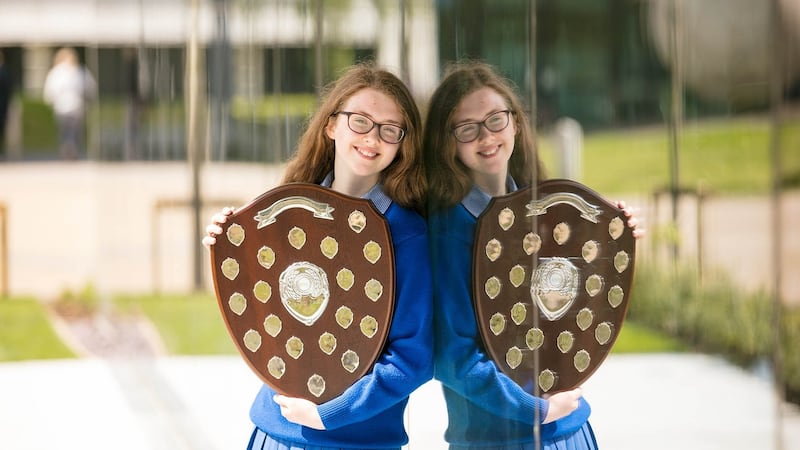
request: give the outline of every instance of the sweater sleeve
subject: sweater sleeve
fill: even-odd
[[[435,377],[452,390],[495,415],[533,425],[537,416],[542,422],[547,414],[548,402],[527,393],[512,380],[500,371],[488,355],[484,352],[472,302],[472,257],[473,237],[476,221],[460,204],[449,211],[430,218],[431,262],[434,271],[435,361]]]
[[[341,395],[319,406],[318,410],[326,429],[334,429],[365,420],[408,398],[412,391],[433,377],[432,289],[427,232],[424,220],[414,213],[405,210],[401,220],[389,216],[395,255],[396,293],[395,310],[390,330],[384,350],[371,371],[351,386]]]

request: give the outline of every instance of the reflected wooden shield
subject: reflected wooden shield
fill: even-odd
[[[394,255],[388,224],[369,200],[350,197],[313,184],[293,183],[275,188],[234,212],[223,226],[223,232],[210,250],[215,292],[225,324],[241,355],[264,382],[280,393],[321,403],[335,397],[369,371],[379,356],[387,337],[394,309]]]
[[[635,242],[623,212],[586,186],[570,180],[548,180],[538,186],[493,199],[478,221],[473,259],[473,298],[479,329],[488,353],[500,369],[528,392],[535,395],[569,390],[582,384],[599,366],[609,353],[622,327],[627,311],[634,271]]]

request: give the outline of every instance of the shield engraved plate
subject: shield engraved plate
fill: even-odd
[[[486,350],[500,369],[528,392],[535,395],[569,390],[582,384],[599,366],[609,353],[620,331],[627,312],[634,270],[635,241],[622,211],[582,184],[568,180],[548,180],[538,186],[493,199],[478,221],[473,259],[473,298],[479,328]]]
[[[334,398],[370,370],[380,354],[388,334],[394,308],[394,255],[388,224],[369,200],[353,198],[313,184],[293,183],[270,190],[236,211],[229,217],[211,250],[211,260],[215,291],[224,321],[238,350],[249,365],[264,382],[280,393],[321,403]]]

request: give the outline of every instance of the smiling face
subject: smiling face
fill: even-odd
[[[344,187],[344,192],[353,195],[360,195],[377,183],[381,172],[392,163],[402,143],[393,144],[383,141],[379,136],[378,124],[393,124],[404,128],[403,116],[399,106],[392,97],[376,89],[366,88],[357,92],[345,101],[340,108],[341,112],[357,113],[370,119],[376,124],[371,130],[364,134],[357,133],[348,126],[348,115],[338,114],[330,118],[325,134],[335,142],[334,182],[338,189]]]
[[[476,185],[486,192],[492,195],[498,195],[505,192],[496,192],[499,188],[504,186],[508,172],[508,162],[514,149],[516,130],[516,124],[512,114],[509,125],[504,129],[497,132],[491,132],[482,124],[477,139],[468,143],[457,142],[457,158],[471,171],[471,176]],[[494,113],[510,109],[503,97],[494,90],[488,87],[484,87],[465,96],[457,106],[453,114],[451,126],[455,127],[470,122],[482,122]]]

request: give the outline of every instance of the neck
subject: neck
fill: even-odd
[[[495,197],[504,195],[508,193],[507,184],[506,182],[507,178],[505,174],[501,176],[476,177],[473,182],[483,191],[490,196]]]
[[[378,183],[378,176],[370,177],[344,176],[334,173],[334,179],[331,188],[340,193],[354,197],[362,197]]]

